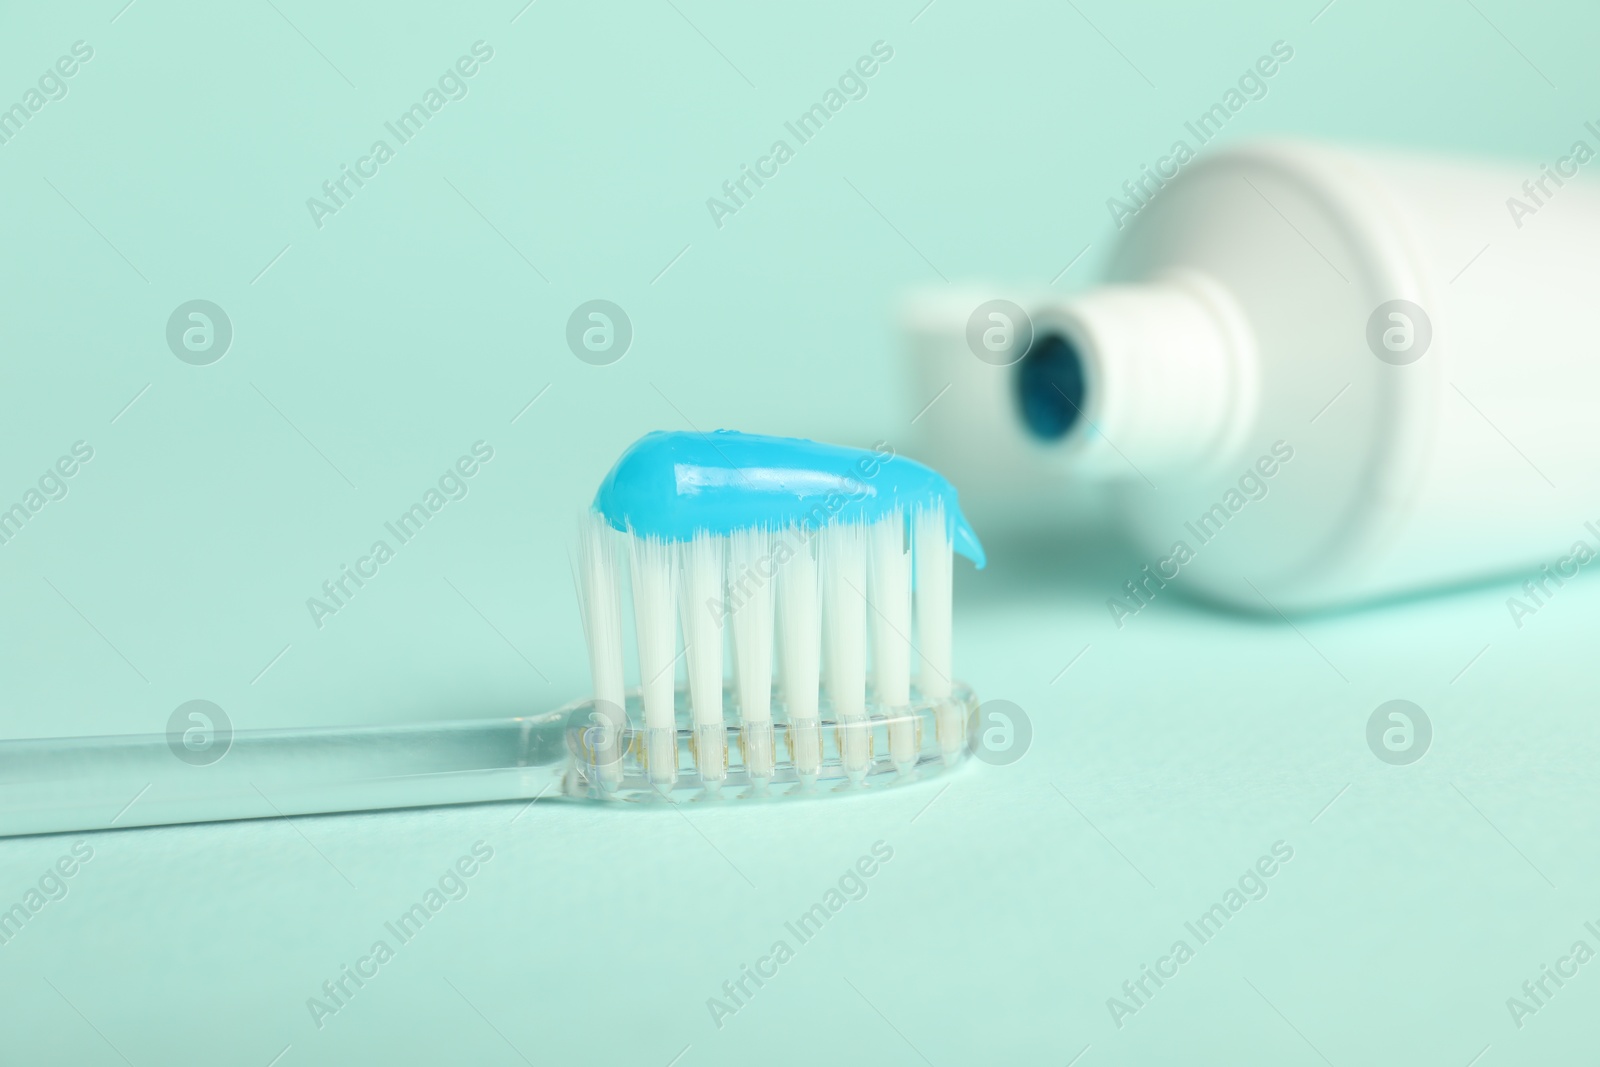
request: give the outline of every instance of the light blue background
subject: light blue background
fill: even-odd
[[[1059,291],[1088,284],[1112,237],[1104,202],[1280,38],[1296,52],[1225,138],[1282,132],[1548,161],[1593,117],[1595,12],[1575,3],[1126,4],[739,5],[686,0],[616,4],[309,5],[296,0],[219,5],[113,1],[6,13],[0,40],[0,104],[10,104],[80,38],[95,56],[0,152],[3,266],[0,501],[11,503],[80,438],[96,456],[1,552],[0,734],[158,732],[181,701],[216,700],[240,727],[507,715],[564,704],[587,685],[564,547],[574,519],[616,453],[645,429],[730,427],[915,449],[916,396],[898,360],[891,308],[906,287],[947,279],[1044,286],[1087,244]],[[7,1061],[53,1063],[539,1062],[585,1050],[607,1063],[914,1062],[1076,1062],[1549,1063],[1588,1047],[1600,984],[1592,963],[1519,1031],[1504,1002],[1600,919],[1591,633],[1600,590],[1578,582],[1518,632],[1499,588],[1286,626],[1165,601],[1118,633],[1104,619],[1105,574],[1131,569],[1113,540],[1069,545],[991,544],[991,570],[959,575],[956,641],[960,672],[984,696],[1016,700],[1033,718],[1033,749],[1013,768],[971,768],[948,786],[786,808],[602,813],[544,804],[85,835],[96,855],[0,954]],[[1270,887],[1119,1032],[1104,1004],[1279,838],[1296,850]],[[481,838],[496,851],[469,888],[320,1031],[304,1003]],[[304,604],[479,439],[496,457],[348,606],[317,630]],[[881,838],[896,858],[721,1031],[704,1003]],[[304,204],[480,38],[495,58],[320,231]],[[704,203],[880,39],[895,58],[721,230]],[[1434,718],[1434,750],[1411,768],[1381,765],[1364,745],[1366,716],[1391,697],[1414,699]],[[622,362],[596,369],[566,350],[567,315],[591,297],[623,305],[636,335]],[[220,363],[190,367],[165,346],[168,314],[195,297],[222,305],[236,334]],[[0,843],[0,906],[19,899],[77,836]]]

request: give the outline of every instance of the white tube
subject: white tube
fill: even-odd
[[[1062,299],[1015,298],[1032,314],[1033,348],[1013,366],[992,366],[932,328],[926,301],[909,322],[923,396],[958,378],[963,388],[920,418],[928,460],[952,476],[983,522],[981,494],[966,494],[967,484],[1011,484],[1018,499],[1080,492],[1086,481],[1106,485],[1125,530],[1153,568],[1129,578],[1263,611],[1305,609],[1529,570],[1569,555],[1578,539],[1600,547],[1585,523],[1600,520],[1600,438],[1591,431],[1600,375],[1588,310],[1600,285],[1600,195],[1585,176],[1551,179],[1550,168],[1488,166],[1276,143],[1219,152],[1190,165],[1151,198],[1118,236],[1104,286]],[[1072,373],[1081,383],[1075,419],[1040,406],[1053,395],[1074,396]],[[971,293],[946,298],[967,307]]]

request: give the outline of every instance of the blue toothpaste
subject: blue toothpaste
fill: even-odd
[[[886,444],[867,450],[794,439],[719,430],[709,434],[658,431],[646,434],[624,452],[598,489],[593,507],[614,528],[669,541],[685,541],[701,530],[718,536],[754,527],[815,529],[832,521],[867,523],[900,509],[905,515],[940,504],[951,525],[953,549],[981,568],[985,565],[984,550],[960,509],[954,487],[933,469],[895,454]]]

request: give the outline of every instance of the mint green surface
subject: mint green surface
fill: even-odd
[[[575,518],[622,447],[646,430],[726,427],[863,444],[882,438],[916,455],[912,418],[929,399],[906,389],[890,309],[904,288],[949,279],[1074,288],[1090,282],[1114,232],[1104,203],[1280,39],[1295,52],[1224,136],[1291,133],[1549,161],[1594,117],[1596,13],[1576,3],[1201,5],[818,5],[478,3],[441,7],[110,2],[6,12],[0,43],[0,107],[10,106],[81,39],[94,54],[0,149],[5,314],[0,316],[0,505],[17,501],[79,440],[94,454],[0,551],[0,734],[159,732],[184,700],[215,700],[239,728],[517,714],[569,701],[587,684],[565,549]],[[1013,767],[970,766],[949,785],[792,806],[619,812],[545,803],[0,841],[0,907],[65,886],[0,947],[1,1061],[76,1064],[615,1063],[1153,1063],[1557,1063],[1592,1052],[1600,963],[1589,962],[1518,1029],[1505,1003],[1600,923],[1593,635],[1600,581],[1579,578],[1518,631],[1504,609],[1512,585],[1289,624],[1208,612],[1171,596],[1116,631],[1102,604],[1133,563],[1110,539],[1029,547],[989,536],[991,568],[957,582],[958,671],[982,696],[1016,701],[1032,720],[1033,746]],[[319,230],[305,206],[480,39],[494,57]],[[1106,1005],[1280,839],[1294,857],[1119,1030]],[[714,222],[705,204],[880,40],[894,57],[735,214]],[[306,604],[481,440],[494,455],[337,613],[315,620]],[[482,842],[494,855],[320,1029],[307,1005]],[[1417,701],[1435,726],[1431,751],[1410,767],[1379,763],[1364,739],[1368,714],[1393,697]],[[567,317],[591,298],[625,307],[635,338],[620,363],[592,367],[567,350]],[[208,367],[176,359],[164,335],[172,310],[195,298],[220,304],[234,327],[230,350]],[[881,840],[894,854],[806,945],[785,930]],[[719,1029],[706,1002],[787,937],[794,957]],[[47,872],[81,840],[94,856],[59,883]]]

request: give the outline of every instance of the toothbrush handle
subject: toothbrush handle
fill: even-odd
[[[21,835],[536,798],[554,791],[567,759],[567,713],[558,711],[530,717],[410,725],[237,731],[200,749],[187,748],[182,737],[142,735],[0,741],[0,837]]]

